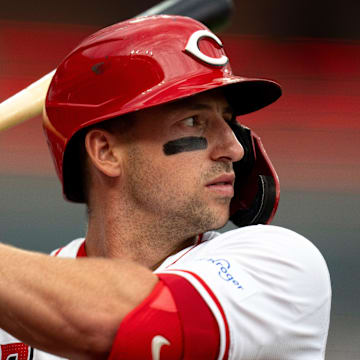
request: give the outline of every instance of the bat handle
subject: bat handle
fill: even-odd
[[[43,108],[46,95],[52,78],[54,75],[55,69],[35,82],[1,103],[0,110],[0,131],[4,130],[29,119],[36,116],[41,115]],[[21,104],[25,104],[22,108]]]

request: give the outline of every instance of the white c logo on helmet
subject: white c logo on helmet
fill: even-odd
[[[187,43],[185,50],[204,62],[211,65],[220,66],[224,66],[227,64],[228,60],[227,56],[223,55],[221,57],[217,58],[212,57],[208,56],[202,52],[199,48],[199,41],[204,38],[210,38],[214,40],[220,47],[224,47],[221,41],[216,35],[211,32],[207,30],[198,30],[192,34]]]

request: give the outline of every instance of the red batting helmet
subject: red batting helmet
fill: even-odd
[[[272,81],[234,76],[220,39],[201,23],[186,17],[161,15],[133,19],[119,23],[99,31],[86,39],[64,59],[57,69],[49,88],[46,99],[44,119],[44,127],[57,172],[63,186],[65,198],[77,202],[85,201],[80,186],[79,175],[70,171],[71,155],[68,150],[73,136],[80,130],[89,126],[121,115],[190,96],[201,92],[224,86],[236,115],[244,114],[257,110],[274,102],[281,94],[280,86]]]

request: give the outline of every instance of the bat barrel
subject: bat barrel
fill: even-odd
[[[137,16],[146,16],[160,14],[189,16],[203,23],[214,31],[225,24],[229,19],[234,7],[232,0],[190,0],[186,1],[182,0],[167,0],[151,8]]]
[[[31,118],[39,115],[42,113],[43,107],[48,87],[55,72],[54,70],[41,78],[24,89],[1,103],[0,106],[0,131],[1,131],[18,124]]]

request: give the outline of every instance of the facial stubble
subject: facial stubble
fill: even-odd
[[[216,202],[216,207],[222,209],[220,216],[211,204],[204,196],[204,184],[218,175],[231,171],[231,164],[223,163],[215,163],[210,169],[199,176],[197,181],[191,184],[194,190],[190,195],[183,186],[176,187],[175,185],[171,186],[166,180],[168,177],[162,175],[165,169],[156,169],[150,159],[141,152],[139,148],[134,146],[130,154],[130,166],[128,186],[129,193],[135,209],[140,209],[140,213],[146,214],[148,218],[154,218],[151,224],[147,223],[147,228],[143,228],[144,232],[154,233],[152,235],[160,239],[164,236],[168,238],[178,238],[178,240],[185,239],[206,231],[222,227],[227,222],[230,202],[230,198],[220,197],[212,200]],[[179,179],[184,178],[184,172],[180,169],[172,169],[171,179]],[[140,223],[142,219],[137,219]]]

